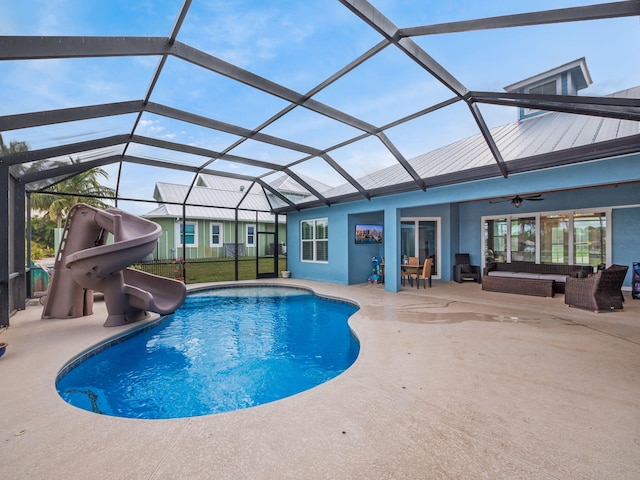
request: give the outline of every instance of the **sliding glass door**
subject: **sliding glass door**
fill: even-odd
[[[401,252],[401,257],[418,257],[420,265],[424,262],[426,258],[432,257],[434,259],[432,272],[435,278],[439,276],[440,220],[439,218],[401,218],[401,238],[400,242]]]

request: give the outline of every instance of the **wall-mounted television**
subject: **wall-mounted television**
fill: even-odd
[[[357,224],[355,227],[355,244],[383,244],[383,226],[379,224]]]

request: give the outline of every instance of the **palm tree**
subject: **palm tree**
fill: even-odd
[[[11,141],[8,147],[5,143],[3,139],[2,134],[0,134],[0,155],[4,155],[12,153],[28,151],[29,150],[28,146],[26,142],[20,141]]]
[[[32,208],[45,212],[51,219],[56,221],[58,228],[62,227],[63,222],[72,206],[81,201],[90,205],[103,209],[109,206],[99,198],[115,197],[115,190],[100,184],[99,178],[108,179],[108,174],[102,168],[94,168],[57,183],[47,188],[43,191],[32,195]],[[43,161],[33,162],[28,166],[20,164],[12,166],[12,174],[19,176],[32,171],[47,169],[63,165],[59,161],[53,163],[44,159]],[[23,141],[11,141],[9,145],[5,144],[2,134],[0,134],[0,156],[29,150],[28,144]],[[70,158],[71,164],[79,164],[81,160]]]
[[[101,200],[101,198],[110,197],[115,197],[115,190],[100,184],[100,177],[108,180],[108,174],[102,168],[96,168],[84,172],[50,186],[41,192],[33,193],[31,197],[32,207],[43,212],[61,228],[64,220],[73,206],[81,201],[95,207],[104,209],[110,206]],[[46,160],[40,160],[27,165],[18,164],[11,167],[13,174],[19,177],[29,172],[50,169],[64,164],[59,161],[53,162]],[[29,150],[28,144],[23,141],[11,141],[9,145],[5,144],[1,133],[0,136],[0,156],[20,152],[25,152]],[[71,164],[79,164],[81,160],[70,158]]]
[[[19,178],[26,174],[33,172],[38,172],[64,165],[60,162],[54,162],[47,160],[39,160],[26,163],[18,163],[11,166],[10,171],[14,177]],[[27,143],[23,141],[11,141],[8,146],[5,144],[2,135],[0,133],[0,155],[6,155],[21,152],[25,152],[29,151],[29,147]]]
[[[58,228],[62,228],[64,220],[73,206],[78,203],[82,202],[98,208],[104,209],[110,207],[100,198],[115,197],[115,190],[100,183],[99,178],[109,179],[107,172],[101,168],[94,168],[57,183],[38,193],[32,194],[32,207],[46,213],[50,219],[55,220]],[[80,161],[70,158],[72,163],[80,163]]]

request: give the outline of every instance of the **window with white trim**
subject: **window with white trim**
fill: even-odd
[[[611,208],[602,208],[597,210],[561,211],[489,217],[482,217],[484,237],[484,257],[485,265],[495,262],[528,261],[534,263],[546,263],[600,266],[606,264],[610,257],[611,233]],[[511,238],[510,242],[505,240]]]
[[[197,222],[186,222],[186,226],[185,233],[186,231],[185,240],[186,247],[197,247]],[[180,221],[178,230],[176,228],[177,234],[176,245],[182,248],[183,230],[183,223]]]
[[[536,85],[525,88],[525,93],[531,94],[542,95],[560,95],[560,83],[559,79],[554,79],[549,81]],[[533,108],[524,107],[524,115],[530,115],[537,112],[540,112],[541,110]]]
[[[218,223],[210,222],[210,247],[223,247],[223,227],[222,223]]]
[[[306,262],[328,263],[328,218],[320,218],[320,219],[306,220],[301,221],[301,261]]]
[[[245,243],[247,247],[255,247],[256,245],[256,225],[252,224],[246,226],[246,239]]]
[[[544,95],[554,95],[558,94],[558,82],[556,79],[528,88],[527,93],[531,94]]]

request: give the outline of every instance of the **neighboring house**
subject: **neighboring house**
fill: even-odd
[[[443,186],[427,187],[425,192],[415,191],[288,213],[288,267],[294,277],[345,284],[364,283],[371,272],[371,256],[385,257],[386,274],[385,289],[399,291],[399,271],[399,262],[403,255],[435,258],[435,278],[451,280],[455,253],[469,252],[475,265],[484,265],[490,261],[507,262],[517,260],[545,263],[588,264],[595,266],[616,263],[627,265],[640,261],[638,226],[640,222],[640,154],[617,155],[614,148],[608,149],[609,143],[624,138],[640,142],[640,122],[629,120],[518,108],[518,121],[491,130],[498,150],[512,172],[507,179],[500,176],[494,157],[479,134],[408,160],[422,179],[438,178]],[[511,91],[548,96],[573,95],[592,82],[583,58],[505,88]],[[395,165],[356,180],[363,186],[390,185],[407,174],[401,165]],[[384,245],[355,244],[355,227],[358,223],[384,225]],[[521,159],[533,160],[541,166],[539,170],[517,172]],[[496,169],[495,178],[474,180],[474,169]],[[640,86],[610,95],[640,100]],[[547,158],[546,153],[566,151],[568,156],[580,155],[563,164],[561,159]],[[468,171],[469,182],[447,185],[443,178],[464,178]],[[346,190],[347,186],[338,186],[324,194],[329,197]],[[511,199],[539,194],[535,201]],[[625,288],[630,288],[630,272],[625,281]]]
[[[200,174],[191,192],[188,185],[157,183],[153,195],[160,206],[142,216],[158,223],[162,228],[162,234],[153,255],[153,259],[193,259],[234,257],[237,248],[239,257],[274,255],[277,244],[278,254],[286,254],[286,216],[269,214],[271,206],[263,193],[260,187],[248,181]],[[277,191],[291,200],[310,196],[299,184],[286,177],[275,182]],[[182,204],[187,195],[189,205],[183,208]],[[328,188],[315,182],[321,188]],[[185,245],[183,249],[183,229]],[[279,227],[276,233],[276,220]]]
[[[240,257],[255,256],[259,249],[260,256],[273,255],[276,244],[281,254],[286,252],[286,218],[283,214],[277,217],[278,228],[276,232],[276,216],[268,212],[269,206],[265,204],[264,196],[246,191],[251,188],[251,182],[219,177],[209,178],[205,175],[201,175],[196,186],[189,193],[189,186],[166,183],[156,183],[154,197],[160,205],[155,209],[141,216],[158,223],[162,228],[162,233],[152,257],[157,260],[164,260],[233,257],[237,251]],[[182,202],[188,196],[190,204],[183,209]],[[225,207],[209,207],[205,205],[222,205]],[[183,230],[185,246],[182,245]]]

